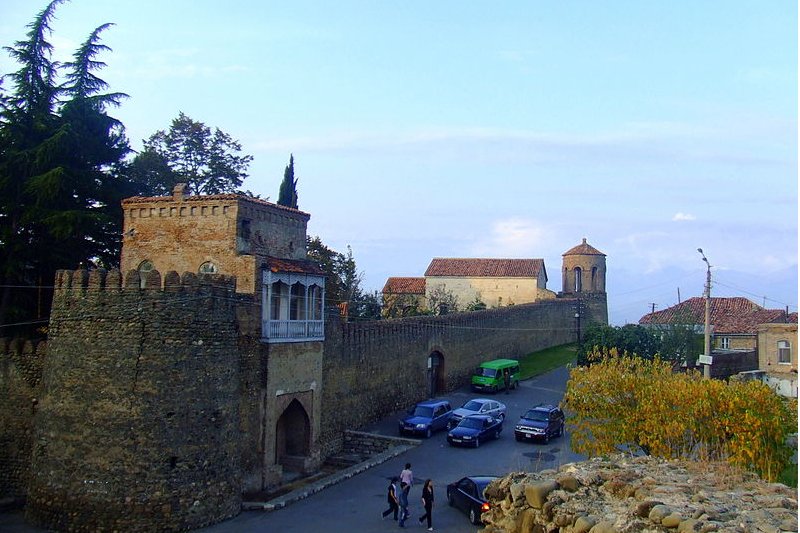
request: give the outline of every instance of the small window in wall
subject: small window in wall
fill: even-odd
[[[720,348],[723,349],[730,349],[730,338],[728,337],[722,337],[720,340]]]
[[[239,236],[244,240],[249,240],[251,235],[251,221],[248,219],[241,219],[240,232]]]
[[[777,342],[778,354],[778,364],[791,364],[791,344],[787,341],[783,340]]]
[[[140,287],[144,289],[146,277],[148,273],[154,270],[154,264],[149,260],[144,260],[138,265],[137,269],[140,275]]]
[[[212,262],[208,261],[201,264],[198,270],[198,274],[215,274],[219,271],[217,265]]]

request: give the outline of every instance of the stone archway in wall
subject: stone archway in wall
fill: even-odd
[[[445,383],[444,378],[445,374],[444,361],[444,356],[440,351],[435,350],[430,353],[427,360],[429,396],[434,397],[445,390]]]
[[[301,402],[294,398],[288,404],[278,419],[275,428],[275,463],[283,466],[284,470],[302,472],[305,467],[305,461],[309,454],[311,445],[311,424],[307,411]]]

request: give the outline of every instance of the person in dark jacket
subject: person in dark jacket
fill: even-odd
[[[388,515],[393,513],[393,519],[398,521],[398,512],[399,508],[397,492],[397,478],[393,476],[387,488],[387,502],[389,506],[382,514],[382,518],[385,519]]]
[[[424,484],[422,490],[422,503],[426,513],[418,519],[418,520],[421,525],[426,518],[429,532],[433,530],[432,523],[432,510],[434,499],[433,484],[431,479],[427,479]]]

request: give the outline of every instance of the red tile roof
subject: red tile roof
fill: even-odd
[[[758,325],[768,323],[797,322],[797,313],[791,313],[787,316],[784,310],[776,309],[766,309],[743,297],[717,298],[712,297],[710,319],[714,334],[756,334]],[[645,315],[639,320],[639,324],[705,324],[705,299],[701,297],[694,297],[679,304],[663,310]]]
[[[538,277],[540,272],[545,272],[543,259],[493,259],[447,258],[434,258],[425,272],[425,277],[528,277],[533,278]]]
[[[425,278],[423,277],[391,277],[387,279],[382,291],[383,294],[413,294],[424,295],[426,287]]]
[[[270,257],[265,257],[265,263],[268,268],[274,272],[280,272],[301,273],[324,276],[325,272],[315,263],[309,260],[298,260]]]
[[[603,256],[607,255],[598,250],[587,243],[587,239],[583,237],[582,243],[572,248],[563,254],[561,256],[576,255],[599,255]]]

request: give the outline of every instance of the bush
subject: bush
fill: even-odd
[[[565,398],[565,407],[574,451],[590,455],[602,455],[626,448],[634,452],[670,458],[726,460],[732,464],[754,471],[767,480],[774,481],[789,462],[792,451],[785,443],[788,435],[797,430],[796,402],[787,402],[766,385],[756,381],[733,383],[703,379],[698,372],[674,373],[670,362],[618,355],[613,349],[605,352],[594,351],[589,358],[595,361],[591,366],[572,368]]]

